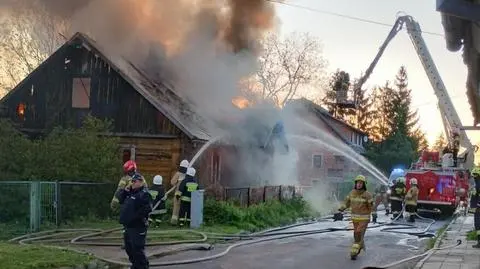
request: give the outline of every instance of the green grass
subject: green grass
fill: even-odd
[[[15,269],[46,269],[75,266],[80,265],[87,265],[91,260],[90,256],[79,254],[75,252],[39,246],[26,246],[4,243],[0,243],[0,263],[2,268]]]
[[[477,234],[475,230],[471,230],[473,231],[470,231],[466,234],[467,238],[467,240],[476,241],[477,241]]]
[[[446,224],[443,226],[438,230],[437,231],[435,236],[429,239],[426,249],[429,250],[433,248],[434,248],[435,243],[440,235],[440,234],[444,233],[444,232],[448,226],[448,224]],[[442,239],[444,236],[445,235],[442,235]]]

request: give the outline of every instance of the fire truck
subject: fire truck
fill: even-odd
[[[469,169],[473,168],[474,160],[474,154],[478,148],[472,144],[466,134],[466,129],[471,129],[463,126],[432,58],[425,43],[420,26],[411,16],[405,15],[398,17],[390,32],[373,61],[353,89],[355,97],[372,72],[390,42],[405,26],[418,56],[426,72],[438,101],[438,107],[442,118],[444,130],[448,140],[448,145],[442,153],[436,152],[424,152],[418,161],[405,171],[407,189],[410,189],[410,178],[417,178],[420,190],[418,204],[419,210],[426,210],[438,213],[452,214],[458,205],[467,203],[470,177]],[[346,101],[346,93],[337,93],[337,102],[344,103],[346,107],[356,106],[356,100]]]

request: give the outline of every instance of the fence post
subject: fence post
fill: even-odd
[[[40,221],[41,215],[40,217],[41,209],[40,211],[41,195],[41,189],[40,182],[35,181],[29,183],[30,187],[30,231],[32,232],[36,232],[39,230],[40,226]]]
[[[279,188],[278,196],[279,200],[280,201],[284,200],[282,198],[282,185],[280,185]]]
[[[263,189],[263,202],[266,202],[267,198],[267,194],[266,196],[267,190],[267,186],[264,186]]]
[[[55,202],[54,200],[55,210],[56,226],[59,227],[61,222],[61,185],[57,180],[55,183]]]
[[[250,203],[251,193],[251,187],[248,187],[247,200],[247,207],[250,207]]]

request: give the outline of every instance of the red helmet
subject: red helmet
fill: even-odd
[[[124,172],[127,173],[132,171],[136,171],[137,170],[137,166],[135,162],[136,161],[130,160],[126,162],[125,162],[123,166]]]

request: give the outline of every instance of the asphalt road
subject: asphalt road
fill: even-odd
[[[361,268],[365,266],[382,265],[391,263],[423,252],[428,238],[421,239],[415,236],[381,231],[381,228],[367,230],[366,241],[367,252],[360,254],[356,261],[350,260],[349,251],[353,236],[352,232],[337,232],[325,234],[312,235],[255,244],[234,249],[224,257],[214,260],[200,263],[174,266],[168,268],[177,269],[210,268],[215,269],[233,269],[256,268],[260,269],[295,268],[320,268],[324,269]],[[207,256],[220,252],[225,248],[221,246],[210,252],[188,252],[166,259],[164,258],[160,261],[186,259]],[[344,227],[349,222],[323,222],[316,224],[295,228],[290,230],[310,230],[328,227]],[[448,220],[442,220],[433,225],[431,231],[434,232],[448,222]],[[425,222],[416,222],[419,228],[414,230],[419,231],[424,230],[427,225]],[[382,215],[379,220],[387,220]],[[153,258],[150,262],[156,262]]]

